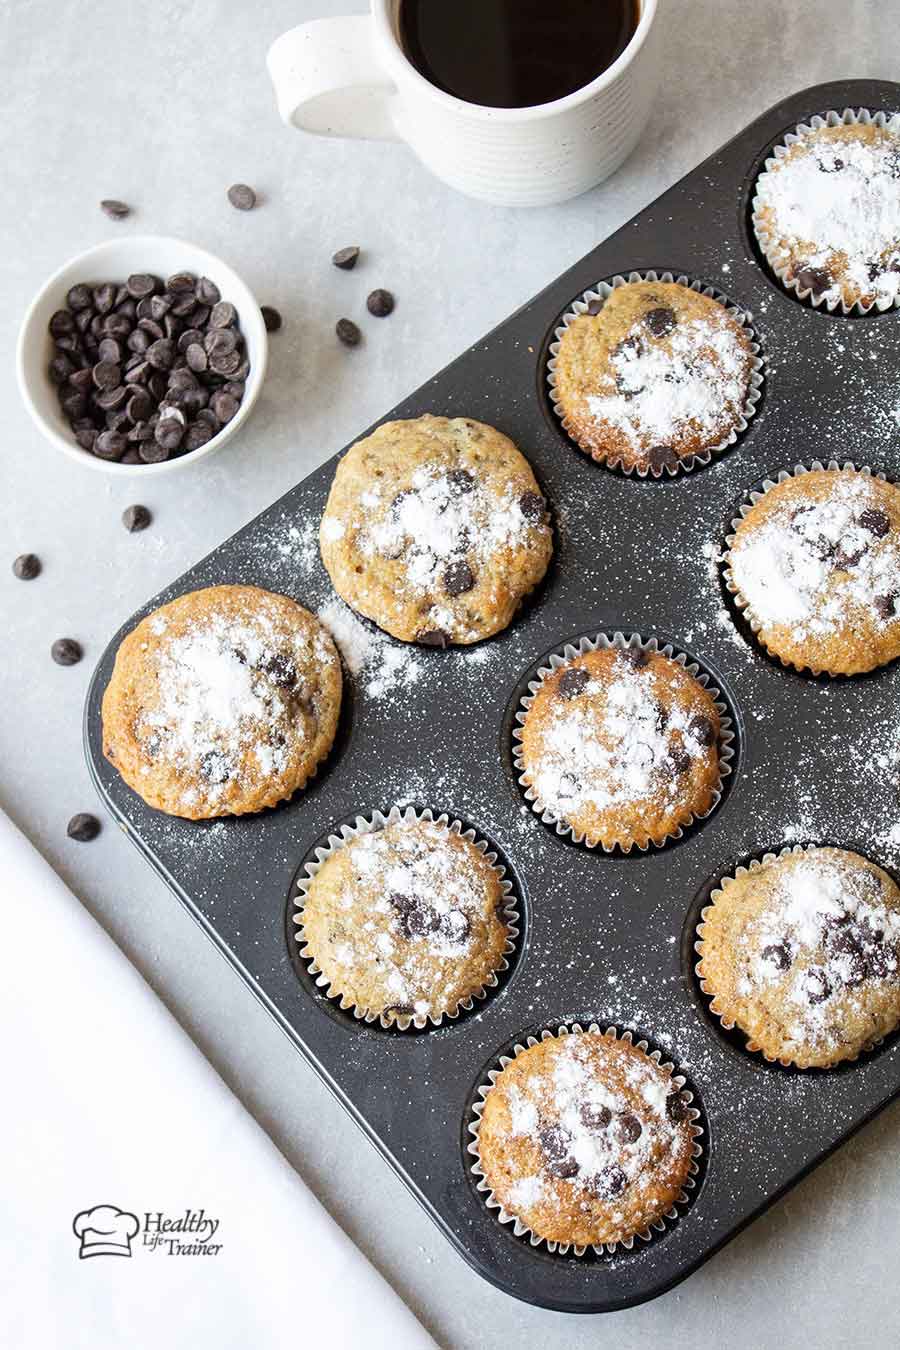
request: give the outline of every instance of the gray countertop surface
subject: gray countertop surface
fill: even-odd
[[[576,1318],[527,1307],[481,1281],[458,1257],[161,882],[111,824],[90,846],[67,841],[65,824],[74,811],[98,809],[81,752],[81,709],[92,666],[111,633],[140,605],[659,194],[767,106],[805,85],[852,75],[898,79],[897,4],[860,0],[815,5],[759,0],[661,0],[664,57],[655,115],[638,150],[609,183],[567,205],[518,213],[468,202],[431,178],[403,146],[318,140],[286,129],[278,120],[263,61],[268,44],[284,29],[318,15],[363,9],[358,0],[270,0],[260,7],[233,0],[161,0],[145,7],[106,0],[9,0],[0,10],[4,77],[0,97],[5,187],[0,205],[4,437],[0,515],[6,560],[0,567],[4,646],[0,708],[0,802],[124,950],[325,1204],[446,1347],[562,1346],[829,1346],[896,1344],[900,1315],[896,1254],[900,1233],[900,1107],[888,1110],[687,1282],[649,1305],[601,1318]],[[120,230],[179,234],[223,255],[286,321],[271,343],[269,377],[249,425],[219,456],[166,479],[113,482],[63,459],[33,428],[16,392],[13,359],[18,320],[38,286],[66,258]],[[51,664],[48,645],[62,634],[80,639],[87,659],[69,670]],[[396,292],[397,311],[384,323],[364,315],[364,295],[379,284]],[[363,313],[365,343],[348,353],[333,338],[335,318]],[[249,215],[233,211],[223,194],[234,180],[255,185],[263,203]],[[10,561],[25,549],[42,555],[45,573],[27,586],[13,579]],[[135,500],[153,509],[154,525],[140,536],[125,533],[119,512]],[[331,267],[330,252],[351,241],[363,244],[366,258],[352,274]],[[114,226],[97,209],[107,195],[133,203],[133,218]]]

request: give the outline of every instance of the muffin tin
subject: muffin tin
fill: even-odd
[[[732,606],[715,558],[738,506],[758,480],[807,459],[850,459],[900,473],[900,406],[893,379],[900,357],[900,313],[845,318],[812,308],[784,291],[762,264],[749,225],[753,179],[771,146],[798,122],[829,109],[900,107],[900,86],[851,80],[812,88],[777,105],[388,415],[411,418],[427,411],[478,417],[508,433],[528,457],[552,507],[557,555],[545,582],[507,632],[473,650],[404,649],[399,667],[384,656],[399,646],[364,623],[356,631],[367,665],[348,677],[341,727],[332,754],[308,789],[280,808],[252,817],[197,824],[157,815],[124,786],[101,753],[100,701],[121,635],[150,609],[184,591],[219,582],[248,582],[283,591],[315,609],[334,601],[314,540],[335,464],[327,463],[146,606],[111,642],[94,675],[85,710],[85,740],[91,773],[108,808],[466,1260],[487,1279],[514,1296],[561,1311],[620,1309],[658,1295],[686,1276],[899,1092],[900,1038],[894,1036],[852,1066],[805,1074],[758,1061],[709,1015],[694,973],[694,928],[713,885],[747,858],[799,841],[841,843],[896,871],[900,724],[894,667],[848,682],[787,672],[758,648]],[[676,1223],[627,1251],[577,1257],[534,1247],[497,1220],[476,1188],[467,1148],[477,1091],[502,1054],[544,1029],[575,1021],[613,1025],[647,1041],[687,1075],[702,1117],[704,1154],[692,1200]],[[357,1021],[324,996],[297,957],[291,919],[298,875],[318,844],[345,821],[402,802],[458,817],[494,847],[514,884],[523,923],[508,970],[483,1002],[439,1028],[399,1033]],[[655,637],[698,661],[724,697],[734,722],[735,767],[717,810],[664,847],[626,856],[582,848],[534,815],[516,780],[511,738],[516,708],[533,670],[564,643],[600,631]],[[547,397],[546,360],[560,317],[585,290],[608,277],[651,268],[684,274],[714,286],[751,314],[766,366],[762,401],[745,434],[707,467],[656,482],[624,477],[591,462],[569,444]]]

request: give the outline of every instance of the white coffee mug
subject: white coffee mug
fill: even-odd
[[[433,86],[407,59],[398,37],[399,0],[371,0],[370,15],[315,20],[286,32],[270,47],[267,62],[284,123],[322,135],[405,140],[429,169],[443,181],[472,197],[503,206],[536,206],[568,200],[603,180],[625,160],[645,128],[657,84],[658,56],[654,23],[658,0],[641,0],[639,23],[627,47],[610,67],[584,87],[554,102],[523,108],[500,108],[467,103]]]

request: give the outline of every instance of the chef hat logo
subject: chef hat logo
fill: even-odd
[[[76,1214],[73,1224],[73,1231],[80,1241],[79,1257],[83,1259],[99,1255],[131,1256],[131,1239],[138,1234],[139,1224],[137,1216],[112,1205],[100,1205]]]

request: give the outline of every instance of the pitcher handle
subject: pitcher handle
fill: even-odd
[[[391,114],[397,91],[380,66],[375,50],[371,15],[312,20],[282,34],[270,47],[267,57],[268,70],[274,86],[279,112],[285,123],[319,135],[385,140],[400,139]]]

